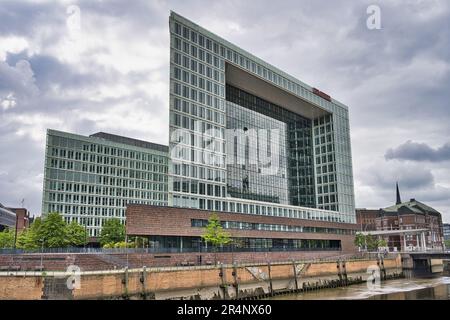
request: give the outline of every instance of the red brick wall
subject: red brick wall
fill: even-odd
[[[104,298],[119,297],[123,294],[138,294],[144,291],[148,293],[170,293],[165,297],[176,297],[182,294],[194,295],[204,288],[211,288],[217,293],[222,282],[219,272],[219,267],[211,267],[204,268],[180,268],[172,269],[166,268],[147,270],[145,283],[140,281],[142,270],[130,270],[127,274],[128,281],[124,281],[127,275],[124,270],[106,273],[92,273],[80,275],[80,287],[71,291],[64,287],[67,279],[63,276],[60,283],[64,286],[55,291],[47,291],[47,298],[99,299]],[[58,275],[54,276],[50,274],[46,276],[29,274],[20,276],[0,275],[0,300],[9,299],[42,299],[47,287],[52,284]],[[300,277],[300,281],[306,280],[310,277],[316,280],[320,277],[332,277],[338,280],[336,261],[311,264]],[[271,276],[273,280],[291,280],[294,276],[292,263],[285,264],[272,264],[271,269]],[[238,266],[237,271],[238,284],[253,284],[253,288],[269,285],[267,281],[263,282],[254,278],[250,271],[243,266]],[[367,268],[378,263],[373,260],[354,260],[345,262],[348,275],[366,273]],[[386,259],[384,263],[385,267],[392,272],[401,272],[401,260],[399,255],[396,259]],[[231,267],[225,267],[223,281],[231,286],[234,281]],[[255,267],[268,274],[268,265],[259,265]],[[284,283],[289,286],[289,281]]]
[[[144,236],[153,235],[180,236],[200,236],[203,232],[202,228],[195,228],[191,227],[191,219],[209,219],[210,212],[201,210],[182,208],[164,207],[141,205],[131,205],[127,207],[126,215],[127,221],[126,226],[127,234]],[[353,224],[308,220],[247,214],[238,214],[234,213],[218,212],[219,219],[223,221],[238,221],[256,223],[279,224],[284,225],[318,227],[337,228],[351,230],[358,230],[357,224]],[[238,230],[228,229],[227,231],[234,237],[272,238],[293,239],[318,239],[341,240],[342,249],[344,253],[350,253],[356,251],[353,243],[354,235],[347,235],[320,233],[307,233],[272,231],[248,230]]]
[[[17,228],[18,232],[19,232],[29,227],[29,213],[27,209],[23,208],[7,208],[12,211],[16,214],[17,224]]]
[[[137,253],[123,254],[110,254],[106,255],[94,254],[44,254],[42,262],[46,271],[65,271],[69,265],[74,265],[79,266],[82,271],[107,270],[124,268],[128,264],[129,268],[139,268],[143,266],[151,267],[179,265],[186,262],[197,265],[197,259],[201,254],[203,265],[208,261],[214,264],[215,258],[214,253],[178,253],[174,254],[166,253],[157,254]],[[307,260],[328,257],[335,257],[343,253],[342,252],[330,251],[313,252],[309,251],[299,252],[250,252],[228,253],[218,253],[216,257],[218,262],[231,263],[234,261],[241,263],[248,262],[265,262],[270,261],[275,262],[279,261],[302,260]],[[20,254],[16,255],[4,254],[0,254],[0,267],[11,267],[20,266],[22,270],[33,270],[41,264],[41,255],[37,253],[35,254]]]

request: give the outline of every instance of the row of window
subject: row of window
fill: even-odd
[[[173,192],[182,192],[186,193],[204,195],[218,197],[226,197],[226,190],[224,186],[200,182],[195,180],[186,180],[176,179],[173,184]]]
[[[287,232],[310,233],[320,233],[341,234],[350,235],[355,234],[356,231],[349,229],[318,227],[305,226],[285,225],[276,224],[256,223],[245,222],[235,221],[221,221],[221,226],[226,229],[251,230],[266,231]],[[202,219],[191,219],[191,227],[195,227],[204,228],[208,225],[208,220]]]
[[[203,166],[199,166],[191,164],[174,162],[172,175],[177,176],[190,177],[196,179],[200,179],[204,180],[220,182],[225,183],[225,171],[211,168],[208,168]]]
[[[88,154],[93,153],[104,156],[108,155],[114,157],[138,160],[146,162],[163,163],[167,163],[167,157],[144,152],[140,152],[97,144],[91,143],[73,139],[51,135],[49,134],[47,144],[50,147],[67,148],[69,149],[61,149],[61,156],[66,158],[66,152],[68,157],[71,159],[75,159],[80,160],[83,153],[82,151]]]
[[[226,158],[224,154],[216,152],[209,151],[205,151],[201,149],[196,149],[192,147],[188,147],[180,145],[176,145],[171,148],[172,161],[175,163],[185,161],[192,163],[196,163],[211,166],[225,168]]]
[[[117,206],[121,207],[125,206],[131,199],[154,200],[158,200],[160,201],[167,200],[167,195],[163,192],[146,192],[131,190],[123,190],[123,193],[119,192],[118,191],[117,195],[100,197],[101,196],[73,194],[69,193],[46,192],[46,198],[48,201],[55,202],[73,204],[82,204],[102,206]]]
[[[189,44],[188,42],[182,41],[176,37],[172,37],[172,48],[173,48],[190,56],[196,59],[190,59],[197,62],[199,66],[199,70],[198,72],[208,76],[212,79],[212,73],[208,74],[208,72],[200,72],[201,65],[203,64],[198,61],[201,61],[214,67],[221,70],[225,70],[224,64],[224,60],[218,56],[210,53],[194,45]],[[175,53],[183,57],[187,57],[184,55],[182,55],[178,52],[174,50]],[[189,63],[186,63],[186,68],[189,68]],[[205,69],[206,71],[209,67],[207,65]]]
[[[156,164],[167,164],[168,161],[166,157],[151,158],[152,161],[147,162],[143,160],[139,161],[130,160],[119,157],[108,156],[93,154],[95,153],[76,151],[72,150],[53,147],[49,147],[49,153],[46,155],[50,155],[53,157],[63,158],[73,160],[103,164],[125,167],[134,168],[138,169],[142,168],[146,170],[156,167],[161,167],[161,165]]]
[[[187,100],[177,98],[173,98],[174,102],[173,106],[174,110],[190,115],[190,119],[192,116],[204,120],[213,122],[221,126],[225,126],[225,117],[222,112],[215,111],[209,108],[203,107],[203,106],[188,102]]]
[[[110,187],[101,185],[91,184],[93,185],[51,180],[46,180],[44,185],[44,189],[53,191],[62,192],[71,192],[79,194],[93,194],[100,195],[121,196],[125,194],[129,195],[127,190],[135,192],[137,191],[141,191],[145,192],[145,190],[156,191],[167,191],[167,187],[166,183],[152,183],[142,182],[131,180],[124,184],[120,187]]]
[[[220,110],[222,104],[220,103],[221,99],[219,97],[215,97],[211,95],[200,90],[195,89],[185,85],[183,85],[175,81],[172,81],[173,90],[173,94],[177,95],[182,98],[191,99],[191,100],[216,109]]]
[[[189,71],[187,71],[183,68],[175,66],[173,68],[173,77],[177,80],[194,87],[198,87],[200,89],[205,90],[216,95],[223,96],[223,90],[224,78],[223,73],[213,69],[214,80],[220,81],[222,84],[207,79]],[[219,80],[219,75],[223,75],[221,76]]]
[[[84,173],[75,171],[64,170],[60,169],[53,169],[49,168],[51,169],[46,169],[46,179],[59,180],[63,180],[71,182],[79,182],[97,184],[101,184],[115,186],[128,186],[130,183],[130,181],[137,180],[141,180],[140,183],[143,183],[144,181],[151,182],[167,182],[167,174],[160,174],[136,171],[132,171],[129,175],[121,177],[120,175],[109,176],[97,174]]]
[[[197,208],[197,209],[229,212],[238,213],[263,215],[313,220],[352,223],[354,222],[354,214],[345,214],[337,212],[316,210],[309,210],[300,208],[296,209],[283,207],[279,207],[274,204],[270,205],[254,204],[243,201],[229,201],[210,199],[203,197],[203,198],[175,195],[173,197],[173,206],[177,207],[192,208]]]
[[[182,115],[172,111],[171,116],[171,125],[181,128],[173,131],[171,135],[171,142],[190,144],[192,144],[191,139],[191,134],[196,132],[202,134],[195,137],[199,140],[200,138],[210,140],[210,138],[225,139],[225,129],[222,127],[215,126],[208,122],[191,118],[187,116]],[[187,131],[191,130],[195,132]]]
[[[167,165],[154,165],[147,167],[147,166],[133,170],[124,169],[125,167],[116,167],[104,165],[99,165],[80,162],[76,161],[72,161],[64,160],[56,158],[48,158],[47,162],[50,168],[65,169],[84,172],[89,173],[94,173],[104,175],[109,175],[123,177],[128,177],[141,179],[152,180],[158,175],[163,173],[167,173],[168,168]],[[152,173],[152,171],[156,172],[158,173]],[[160,180],[158,178],[154,180]]]

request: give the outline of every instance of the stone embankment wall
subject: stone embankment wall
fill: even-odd
[[[378,265],[387,275],[398,274],[402,272],[400,256],[396,258],[380,260],[354,260],[310,263],[294,262],[263,264],[175,267],[148,268],[99,271],[83,271],[79,273],[18,271],[0,272],[0,299],[144,299],[225,299],[242,298],[266,293],[270,294],[280,290],[299,289],[308,283],[313,283],[325,281],[336,281],[340,279],[350,279],[360,277],[364,280],[371,274],[366,271]]]
[[[40,269],[41,263],[45,271],[66,271],[67,267],[74,265],[79,266],[82,271],[91,271],[120,269],[127,267],[130,269],[146,267],[179,266],[185,265],[188,266],[214,264],[215,259],[224,264],[230,264],[234,261],[249,262],[283,261],[300,260],[306,259],[311,260],[342,255],[342,252],[336,251],[287,251],[285,252],[250,252],[220,253],[215,256],[214,253],[162,253],[158,254],[150,253],[113,253],[109,254],[97,253],[52,253],[0,254],[0,271],[7,270],[34,271]],[[347,254],[347,258],[353,254]]]

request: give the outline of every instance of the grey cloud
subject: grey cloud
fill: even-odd
[[[33,70],[32,70],[29,62],[25,60],[18,60],[13,67],[0,60],[0,103],[4,103],[6,101],[13,101],[15,104],[22,103],[31,99],[39,93],[39,89],[37,88]]]
[[[97,66],[93,66],[89,73],[81,73],[76,66],[61,62],[57,57],[47,55],[37,54],[30,55],[25,49],[24,51],[16,54],[8,53],[6,61],[9,65],[13,65],[22,60],[27,61],[32,69],[36,83],[42,91],[48,91],[52,85],[57,85],[62,88],[78,88],[91,87],[97,83],[113,82],[120,76],[115,70]]]
[[[403,189],[414,190],[419,190],[434,185],[435,180],[431,170],[417,165],[407,165],[389,166],[385,165],[384,167],[372,168],[371,176],[366,177],[366,181],[379,189],[385,189],[390,190],[394,188],[397,181]]]
[[[165,143],[167,132],[168,113],[167,109],[168,95],[162,100],[150,90],[163,90],[158,86],[148,90],[146,86],[153,78],[165,83],[168,79],[168,56],[151,70],[138,70],[123,74],[117,71],[113,63],[101,65],[88,58],[99,53],[107,57],[113,49],[102,37],[102,33],[114,28],[125,59],[134,59],[133,54],[126,55],[129,43],[146,42],[156,49],[163,47],[168,51],[168,16],[171,9],[181,14],[309,84],[320,88],[334,97],[349,105],[355,178],[372,193],[356,197],[357,206],[365,206],[374,194],[380,199],[378,207],[395,202],[395,181],[399,181],[405,198],[410,197],[439,204],[440,208],[450,210],[445,188],[438,185],[449,178],[435,174],[437,161],[407,164],[397,161],[385,161],[387,144],[398,145],[407,140],[422,141],[429,146],[438,143],[442,145],[450,134],[448,102],[450,98],[450,72],[448,68],[450,57],[450,4],[446,1],[377,1],[382,11],[382,30],[369,31],[366,27],[366,8],[373,0],[356,1],[258,1],[258,5],[251,1],[209,1],[206,8],[204,0],[180,1],[97,1],[83,0],[70,3],[80,6],[82,22],[94,23],[97,43],[80,57],[90,67],[87,73],[80,72],[77,63],[67,64],[62,57],[29,50],[18,54],[9,54],[6,62],[0,61],[0,86],[28,94],[40,90],[35,99],[4,111],[0,108],[0,117],[9,121],[0,123],[0,132],[5,138],[0,140],[0,149],[8,148],[8,155],[0,159],[0,173],[7,172],[8,179],[0,183],[0,202],[10,199],[20,199],[25,192],[34,213],[40,210],[41,187],[37,183],[25,187],[26,175],[22,168],[32,168],[26,173],[35,178],[42,172],[43,146],[29,147],[33,145],[26,122],[20,117],[54,117],[53,128],[87,134],[100,130]],[[0,36],[20,36],[32,41],[42,48],[58,42],[66,33],[66,5],[40,2],[22,2],[11,0],[0,5]],[[150,129],[145,130],[132,125],[118,127],[113,121],[117,108],[123,105],[147,111],[151,120],[156,118],[162,129],[155,133]],[[130,93],[93,100],[84,93],[117,84],[133,89]],[[18,60],[27,60],[34,76],[22,87],[15,70]],[[120,110],[123,124],[129,122],[135,110]],[[80,97],[64,96],[64,91],[80,92]],[[55,93],[50,89],[56,85],[64,90]],[[99,114],[104,115],[99,121],[88,117]],[[45,130],[39,125],[37,134],[44,136]],[[25,130],[26,134],[19,137],[17,130]],[[354,133],[365,129],[363,137]],[[435,14],[423,17],[434,10]]]
[[[1,3],[0,10],[0,35],[7,36],[16,36],[27,37],[33,35],[44,27],[52,28],[50,33],[49,31],[43,41],[54,41],[55,37],[59,36],[61,30],[60,26],[65,25],[66,14],[65,10],[66,6],[54,1],[45,3],[46,2],[35,2],[8,0],[6,0]]]
[[[425,143],[419,143],[411,141],[408,141],[403,144],[395,148],[388,149],[384,157],[388,160],[396,159],[401,160],[422,161],[426,161],[437,162],[450,160],[450,142],[447,143],[440,147],[436,148],[431,147]]]

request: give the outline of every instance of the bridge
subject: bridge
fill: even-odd
[[[444,269],[444,265],[449,263],[445,261],[450,261],[450,251],[439,250],[434,250],[430,249],[429,251],[421,251],[403,252],[401,253],[402,261],[402,268],[407,269],[414,270],[414,272],[423,272],[427,273],[442,272]]]
[[[407,252],[414,260],[425,259],[435,259],[450,260],[450,251],[423,251],[421,252]]]

